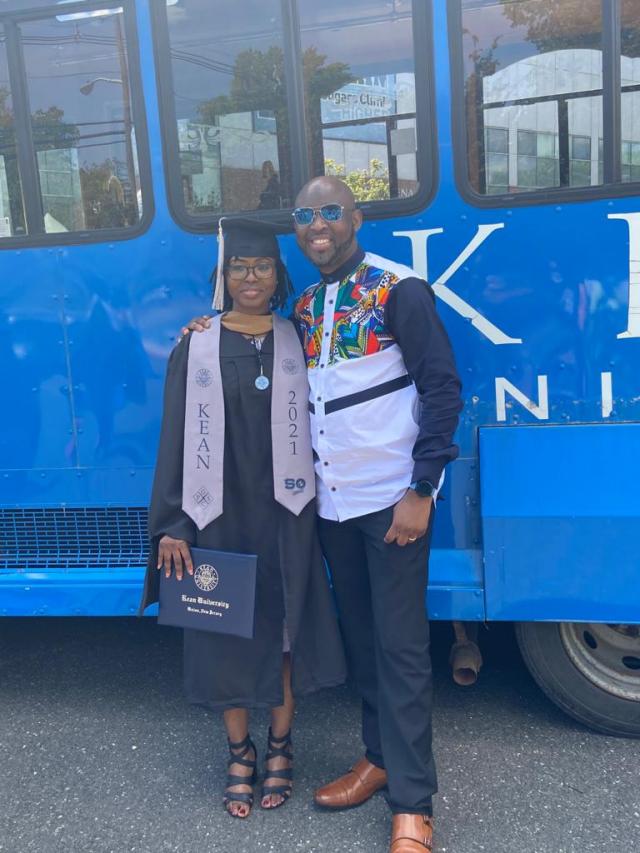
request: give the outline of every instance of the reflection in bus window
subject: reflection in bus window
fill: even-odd
[[[413,50],[412,3],[373,3],[369,0],[352,0],[348,4],[338,0],[300,0],[299,7],[304,70],[307,134],[312,175],[335,174],[345,177],[360,201],[411,196],[418,191],[417,163],[415,78]]]
[[[640,181],[640,9],[636,0],[623,0],[621,21],[622,27],[621,39],[622,131],[622,182]]]
[[[601,149],[603,129],[601,0],[563,0],[557,4],[544,0],[517,0],[499,3],[486,0],[462,0],[463,55],[469,178],[474,191],[484,194],[528,191],[556,187],[593,186],[602,182]]]
[[[220,0],[191,0],[189,4],[171,5],[167,7],[181,178],[186,210],[192,215],[213,215],[230,210],[275,209],[291,206],[293,197],[281,9],[281,0],[245,0],[241,3],[229,4]]]
[[[9,237],[26,233],[20,176],[17,163],[13,105],[11,96],[4,31],[0,26],[0,238]]]
[[[291,208],[302,173],[340,175],[349,183],[360,201],[409,197],[418,191],[415,75],[414,71],[412,0],[354,0],[347,4],[334,0],[251,0],[230,6],[220,0],[190,0],[189,5],[165,0],[170,48],[177,145],[185,210],[192,215],[213,216],[226,211]],[[282,16],[294,13],[300,25],[300,34],[289,33]],[[304,108],[291,114],[293,93],[304,90]],[[302,124],[306,133],[306,151],[292,150],[303,139]]]
[[[31,126],[41,191],[43,226],[47,233],[132,227],[137,224],[142,214],[142,206],[127,54],[122,8],[63,14],[42,20],[19,23],[19,31],[24,59],[31,112]]]

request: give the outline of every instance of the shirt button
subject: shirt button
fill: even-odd
[[[336,487],[331,487],[331,491],[335,492],[336,491]]]
[[[327,462],[326,460],[323,464],[325,465],[323,466],[328,466],[329,464],[328,460]]]
[[[323,368],[325,367],[325,364],[321,364],[320,367]]]
[[[332,304],[330,305],[334,304],[334,300],[332,298],[330,301],[329,299],[329,304]]]
[[[324,435],[324,430],[320,430],[319,433],[320,435]]]
[[[322,400],[322,399],[319,395],[317,398],[317,401],[321,402]]]
[[[324,336],[327,337],[329,337],[329,332],[325,332]]]

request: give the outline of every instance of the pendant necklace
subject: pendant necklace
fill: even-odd
[[[270,385],[270,380],[264,373],[262,357],[261,352],[264,338],[259,338],[252,336],[251,340],[257,355],[260,369],[260,373],[255,379],[254,384],[257,389],[262,391],[268,389]]]

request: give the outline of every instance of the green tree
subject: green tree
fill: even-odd
[[[350,187],[357,201],[367,201],[382,200],[390,198],[389,179],[389,171],[379,159],[373,158],[370,162],[370,169],[354,170],[347,173],[345,166],[332,159],[324,159],[325,174],[339,177]]]
[[[198,113],[204,124],[215,125],[220,116],[241,112],[271,111],[276,119],[280,184],[289,191],[292,185],[289,163],[290,141],[290,126],[288,110],[284,61],[284,51],[279,47],[273,46],[265,51],[250,49],[240,52],[236,57],[233,77],[228,95],[223,95],[201,103],[198,108]],[[325,64],[327,57],[312,47],[303,52],[303,75],[305,90],[305,105],[310,157],[314,174],[321,174],[324,159],[322,134],[321,101],[354,79],[347,64],[340,62]]]
[[[503,6],[504,13],[514,26],[527,27],[526,39],[536,45],[541,52],[548,52],[570,48],[584,48],[602,50],[602,25],[600,0],[545,0],[545,3],[513,3]],[[622,55],[635,58],[640,57],[640,23],[637,0],[622,0],[621,9],[622,31]]]
[[[14,115],[8,104],[10,93],[8,89],[3,87],[0,91],[0,153],[4,158],[11,216],[14,233],[26,230],[22,202],[21,184],[17,160],[14,124]],[[31,125],[34,144],[36,152],[76,147],[79,139],[79,130],[76,125],[64,121],[64,111],[53,105],[46,110],[39,109],[32,114]]]
[[[36,151],[65,149],[77,147],[79,139],[79,130],[76,125],[63,121],[64,111],[54,105],[45,110],[39,109],[33,113],[31,121],[34,144]]]
[[[311,47],[303,53],[303,72],[305,91],[306,125],[307,129],[310,161],[313,175],[319,175],[323,173],[324,161],[324,144],[322,128],[321,101],[357,78],[351,74],[349,66],[345,63],[338,62],[325,65],[326,56],[318,52],[315,47]]]
[[[512,3],[503,5],[503,13],[513,27],[526,28],[526,40],[536,45],[541,53],[572,48],[583,48],[602,49],[602,28],[600,0],[545,0],[545,3]]]

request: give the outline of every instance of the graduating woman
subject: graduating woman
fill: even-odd
[[[246,819],[253,804],[253,787],[257,778],[257,750],[249,734],[249,708],[271,708],[261,806],[274,809],[287,801],[293,789],[291,726],[295,697],[344,681],[345,665],[332,599],[316,533],[315,488],[308,416],[308,388],[302,350],[293,325],[272,311],[283,306],[291,290],[273,227],[265,223],[223,219],[224,238],[220,243],[214,308],[222,309],[205,333],[183,338],[170,355],[166,378],[163,421],[149,517],[152,545],[142,607],[157,600],[160,570],[182,579],[184,571],[194,572],[189,546],[258,555],[254,639],[189,629],[184,631],[184,677],[188,701],[223,711],[230,752],[229,773],[223,802],[230,815]],[[202,406],[209,406],[211,428],[202,436],[201,420]],[[196,461],[207,452],[207,467]]]

